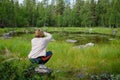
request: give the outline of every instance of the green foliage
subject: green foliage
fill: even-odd
[[[0,69],[0,79],[7,80],[8,79],[13,80],[14,79],[18,79],[19,77],[18,73],[15,71],[17,70],[16,66],[12,66],[12,64],[10,63],[3,63],[5,64],[1,64]],[[4,73],[4,74],[3,75],[3,73]]]
[[[120,75],[116,75],[107,73],[104,73],[100,75],[91,75],[91,79],[94,80],[110,80],[108,79],[113,80],[119,80],[120,79]]]
[[[65,0],[52,0],[50,4],[49,0],[44,0],[40,2],[37,2],[37,0],[24,0],[22,4],[19,4],[19,2],[15,0],[1,0],[0,3],[0,27],[26,27],[33,26],[31,27],[40,26],[38,27],[47,26],[52,26],[67,27],[71,26],[76,27],[85,27],[87,26],[92,27],[96,26],[113,27],[119,27],[120,25],[120,19],[119,21],[120,15],[120,8],[119,10],[120,4],[119,6],[120,1],[118,0],[98,0],[97,2],[94,0],[85,0],[87,1],[81,0],[77,0],[75,1],[73,0],[73,4],[65,2]]]

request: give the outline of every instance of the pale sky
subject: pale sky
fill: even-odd
[[[18,0],[19,2],[20,3],[21,3],[25,0]],[[71,4],[73,1],[74,0],[71,0]],[[43,0],[39,0],[37,1],[41,1]],[[48,1],[51,2],[51,0]]]
[[[20,3],[21,3],[25,0],[18,0],[19,2]],[[39,0],[37,1],[41,1],[43,0]]]
[[[18,0],[19,2],[20,3],[21,3],[25,0]],[[37,1],[41,1],[43,0],[39,0]],[[70,2],[72,3],[73,1],[73,0]],[[50,1],[51,3],[51,0]],[[96,1],[97,1],[98,0],[96,0]]]

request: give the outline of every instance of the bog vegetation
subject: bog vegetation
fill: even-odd
[[[47,79],[52,80],[68,80],[72,79],[79,80],[91,80],[89,79],[96,80],[106,80],[110,79],[115,80],[119,80],[120,78],[120,68],[119,70],[120,62],[120,45],[119,33],[115,34],[117,35],[111,35],[112,33],[111,34],[112,29],[111,28],[94,28],[93,27],[92,32],[100,33],[98,35],[89,33],[89,28],[62,28],[50,28],[47,27],[42,29],[50,32],[53,36],[55,40],[51,42],[49,44],[47,49],[52,51],[53,55],[50,61],[46,64],[48,67],[53,69],[53,71],[52,75],[48,77],[46,76],[41,76],[37,74],[34,73],[33,68],[38,65],[32,65],[27,57],[29,52],[31,48],[31,44],[30,42],[34,35],[29,33],[30,32],[23,34],[16,35],[11,38],[7,39],[0,38],[0,79],[3,80],[22,80],[39,80],[43,80]],[[82,48],[75,48],[75,46],[82,45],[88,43],[88,42],[92,42],[96,45],[90,47]],[[75,39],[79,42],[75,43],[72,43],[66,42],[66,39]],[[25,31],[23,30],[27,28],[15,28],[13,29],[17,32],[15,33],[20,32]],[[5,29],[0,29],[1,33],[3,30],[3,33],[7,32],[12,29],[10,28],[3,28]],[[76,32],[80,32],[82,31],[87,32],[90,34],[84,33],[73,33]],[[35,28],[28,28],[28,31],[31,31]],[[119,32],[119,28],[117,28],[118,32]],[[102,34],[106,34],[106,36],[104,35]]]

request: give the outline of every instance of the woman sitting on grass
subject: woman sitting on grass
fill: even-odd
[[[46,52],[46,48],[48,44],[52,38],[52,35],[50,33],[44,32],[39,29],[38,28],[35,32],[35,39],[34,37],[31,41],[32,45],[32,49],[29,54],[28,56],[30,60],[32,63],[36,63],[39,64],[39,67],[35,68],[35,71],[41,71],[42,69],[43,72],[47,72],[48,70],[48,69],[44,64],[51,58],[52,54],[52,52],[50,51]]]

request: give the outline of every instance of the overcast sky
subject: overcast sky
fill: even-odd
[[[19,0],[19,3],[21,3],[25,0]],[[43,0],[39,0],[37,1],[41,1]]]
[[[23,1],[24,0],[19,0],[19,3],[22,3]],[[72,2],[74,0],[71,0],[71,4]],[[37,1],[41,1],[43,0],[39,0]],[[50,0],[50,1],[51,1],[52,0]],[[96,1],[97,1],[98,0],[96,0]]]

